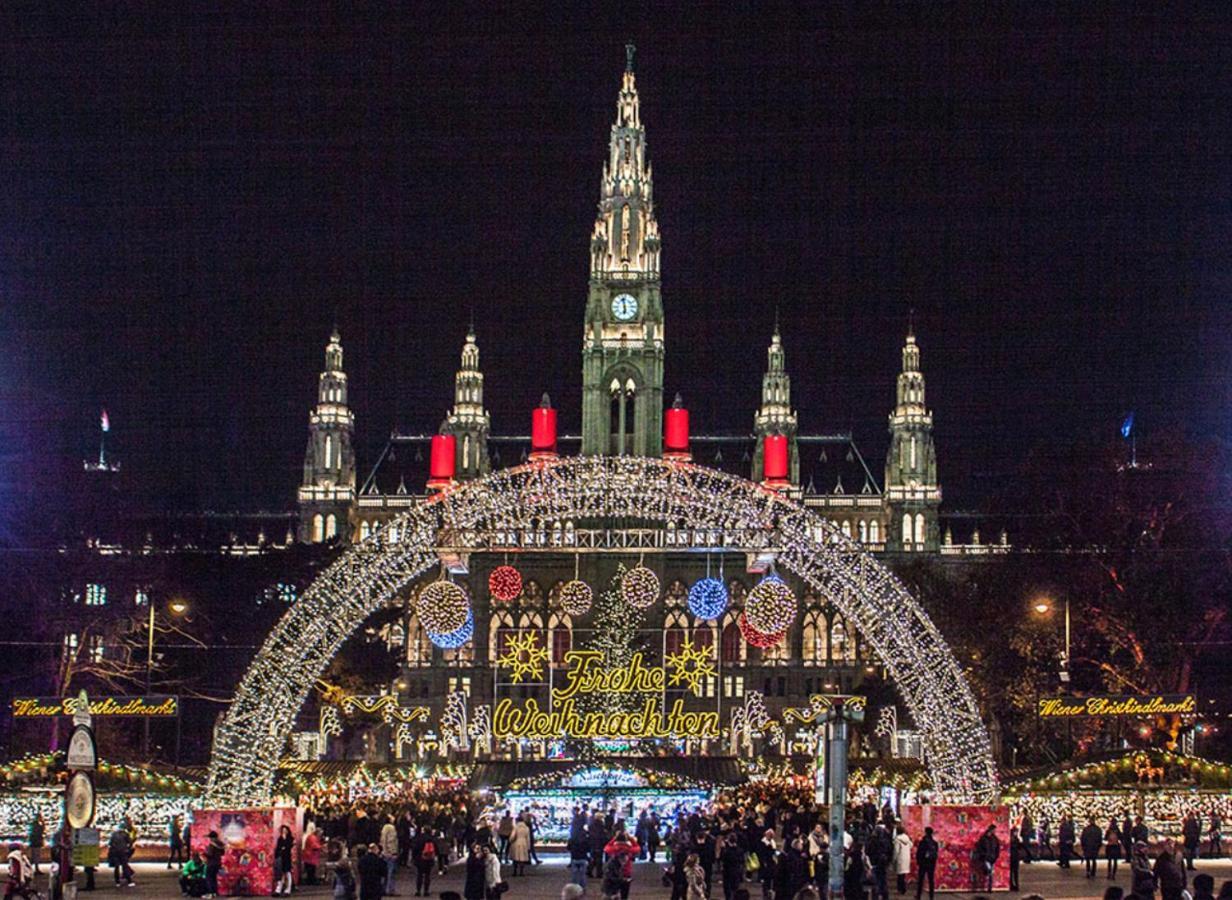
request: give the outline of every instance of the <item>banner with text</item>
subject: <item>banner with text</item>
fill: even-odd
[[[167,695],[149,695],[145,696],[94,696],[89,699],[89,711],[92,716],[105,717],[138,717],[173,718],[179,715],[179,697]],[[80,697],[56,698],[19,698],[12,699],[11,707],[14,718],[36,718],[71,717],[78,712],[81,701]]]
[[[1152,695],[1100,695],[1085,697],[1066,696],[1039,698],[1038,713],[1041,718],[1119,717],[1193,714],[1197,712],[1197,701],[1195,695],[1183,694],[1156,694]]]

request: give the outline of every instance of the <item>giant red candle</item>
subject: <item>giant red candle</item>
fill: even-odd
[[[775,434],[765,435],[763,446],[763,464],[764,480],[768,482],[782,482],[787,479],[788,467],[788,445],[786,436]]]
[[[665,411],[664,428],[664,443],[665,453],[669,455],[687,454],[689,447],[689,414],[687,409],[677,406],[673,406]]]
[[[451,434],[438,434],[433,436],[431,440],[429,486],[447,484],[454,479],[456,468],[456,437]]]
[[[557,433],[557,412],[551,407],[549,396],[545,393],[539,406],[532,411],[531,448],[531,458],[540,458],[556,455]]]

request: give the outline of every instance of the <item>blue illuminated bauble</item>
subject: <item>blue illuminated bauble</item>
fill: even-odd
[[[691,587],[688,593],[688,606],[692,614],[699,619],[708,620],[714,620],[720,617],[728,607],[729,597],[727,587],[720,579],[707,577],[699,580]]]
[[[458,649],[472,639],[474,632],[474,619],[473,612],[468,609],[466,621],[462,627],[452,632],[442,634],[438,633],[428,632],[429,640],[435,645],[444,649]]]

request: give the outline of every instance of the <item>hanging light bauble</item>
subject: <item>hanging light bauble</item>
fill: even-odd
[[[572,617],[578,617],[587,613],[592,606],[593,592],[589,585],[581,580],[575,579],[566,583],[561,587],[559,599],[562,610]]]
[[[767,634],[759,631],[750,625],[745,614],[741,613],[738,619],[738,627],[746,642],[751,646],[764,649],[775,646],[783,641],[787,634],[786,630],[775,634]]]
[[[472,639],[474,632],[474,619],[473,612],[468,607],[465,625],[456,631],[442,634],[429,631],[428,636],[430,641],[435,645],[444,649],[456,649],[461,647]]]
[[[750,625],[763,634],[770,635],[785,631],[791,624],[794,619],[796,610],[796,599],[793,592],[779,576],[772,574],[762,579],[749,593],[745,606],[745,614]]]
[[[496,567],[490,574],[488,584],[490,594],[495,599],[502,602],[509,602],[514,600],[522,594],[523,582],[521,574],[515,567],[506,564]]]
[[[650,569],[640,564],[625,573],[621,582],[621,594],[623,599],[633,607],[643,609],[650,607],[658,600],[660,592],[660,583],[657,575]]]
[[[721,616],[728,606],[729,598],[727,587],[720,579],[707,577],[699,580],[691,587],[688,593],[688,606],[692,614],[699,619],[708,620],[714,620]]]
[[[436,581],[424,587],[420,592],[415,606],[415,610],[425,630],[431,633],[446,634],[457,631],[464,627],[470,611],[468,593],[459,585],[446,581]]]

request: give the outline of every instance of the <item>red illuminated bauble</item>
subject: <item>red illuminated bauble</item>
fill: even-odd
[[[521,574],[515,567],[508,565],[501,565],[493,570],[490,575],[488,585],[491,596],[498,601],[509,602],[514,600],[522,594],[523,582]]]
[[[782,642],[787,637],[787,630],[774,634],[766,634],[758,631],[749,624],[743,612],[738,619],[738,626],[742,635],[747,643],[751,646],[764,649],[772,647]]]

